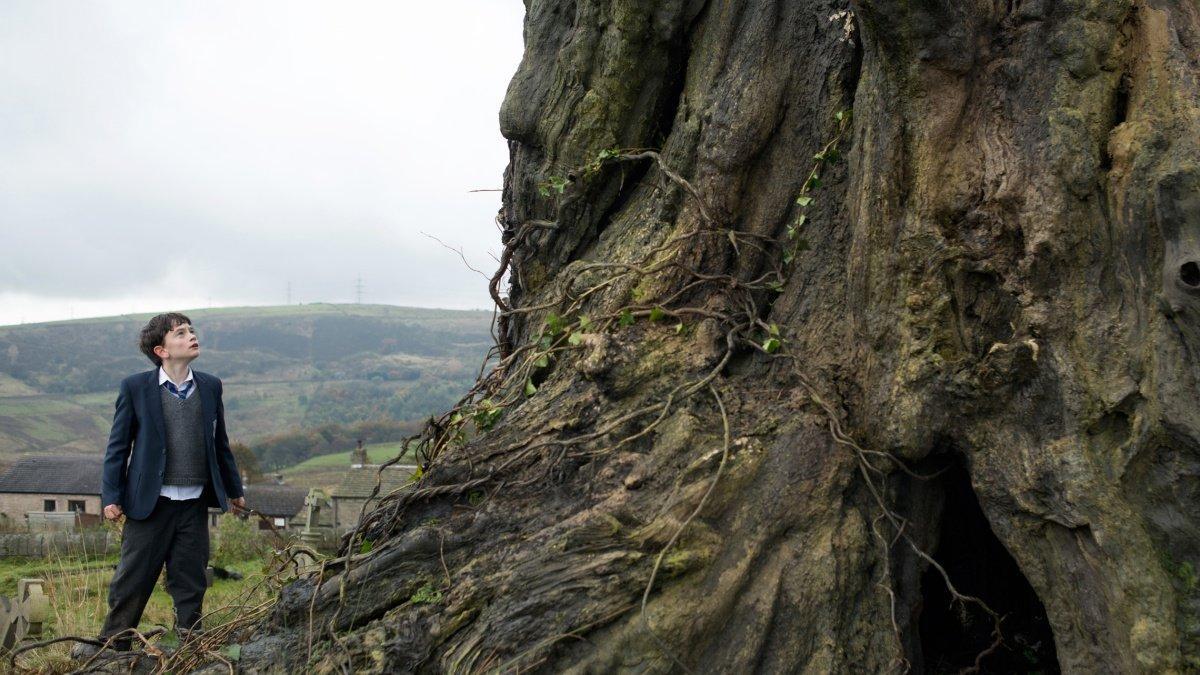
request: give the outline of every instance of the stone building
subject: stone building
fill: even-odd
[[[290,529],[292,519],[303,511],[308,490],[303,487],[289,485],[265,483],[244,484],[244,493],[247,508],[262,514],[267,520],[260,519],[256,516],[249,516],[260,530],[269,530],[273,526],[278,530]],[[220,509],[210,509],[210,525],[215,526],[221,513]]]
[[[102,456],[27,455],[21,458],[0,477],[0,524],[12,527],[24,527],[31,522],[37,523],[60,519],[48,514],[64,514],[73,512],[93,516],[90,520],[97,520],[101,511],[100,497]]]
[[[84,524],[96,524],[102,519],[101,490],[102,456],[74,456],[30,455],[21,458],[0,477],[0,526],[41,529],[58,529],[66,521],[70,526],[80,521]],[[290,520],[303,510],[307,488],[277,484],[251,484],[244,487],[248,507],[263,514],[278,530],[288,529]],[[221,510],[210,508],[210,525],[215,526]],[[255,517],[259,529],[270,529],[270,525]],[[84,515],[82,519],[68,517],[72,512]]]
[[[336,532],[342,532],[351,528],[356,524],[364,505],[375,489],[378,479],[379,489],[375,498],[370,500],[368,510],[383,496],[407,484],[415,467],[394,465],[382,470],[380,465],[368,463],[368,456],[360,440],[357,449],[352,452],[352,461],[350,469],[344,474],[340,483],[331,493],[332,519]]]

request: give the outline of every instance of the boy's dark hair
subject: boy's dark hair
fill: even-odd
[[[191,324],[190,318],[183,314],[174,312],[156,315],[141,329],[139,344],[141,351],[157,366],[162,366],[162,361],[154,352],[154,348],[163,344],[166,335],[176,327],[182,324]]]

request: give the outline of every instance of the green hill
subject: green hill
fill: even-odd
[[[296,465],[286,468],[279,472],[287,484],[322,488],[329,490],[338,484],[351,463],[352,452],[348,450],[314,456]],[[365,446],[368,456],[368,461],[373,464],[381,464],[402,454],[404,446],[404,442],[390,442],[392,443],[370,444]],[[416,454],[409,452],[397,464],[406,465],[417,465]]]
[[[344,451],[314,456],[298,464],[285,469],[281,472],[285,477],[296,474],[316,470],[323,470],[332,468],[343,469],[350,464],[353,450]],[[376,464],[391,460],[401,453],[405,442],[398,441],[382,444],[365,446],[369,461]],[[416,464],[416,454],[409,452],[401,463]]]
[[[347,425],[370,420],[413,420],[448,407],[469,388],[491,343],[490,312],[410,308],[380,305],[323,304],[184,310],[194,322],[203,351],[192,367],[218,376],[224,381],[226,410],[231,437],[252,445],[269,437],[336,424]],[[137,349],[138,332],[150,313],[0,327],[0,463],[19,453],[58,450],[100,452],[105,444],[118,382],[127,375],[155,367]]]

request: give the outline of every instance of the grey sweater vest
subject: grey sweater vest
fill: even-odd
[[[159,386],[166,431],[166,460],[163,481],[164,485],[203,485],[209,480],[209,469],[206,456],[200,392],[196,390],[184,401],[167,391],[166,386]]]

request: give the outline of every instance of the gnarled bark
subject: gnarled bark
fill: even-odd
[[[511,149],[503,207],[510,285],[502,334],[507,369],[492,378],[488,395],[506,406],[497,426],[462,443],[426,438],[439,449],[422,481],[363,527],[374,550],[333,566],[321,583],[299,582],[286,591],[266,632],[242,652],[250,667],[469,672],[497,667],[562,671],[844,672],[1028,667],[1069,672],[1180,672],[1200,668],[1200,521],[1200,168],[1197,163],[1200,8],[1185,0],[852,2],[853,34],[845,40],[839,4],[824,1],[536,0],[527,3],[524,58],[500,114]],[[1008,613],[992,651],[991,618],[979,603],[955,603],[956,613],[933,621],[949,592],[928,553],[961,592]],[[823,162],[820,187],[808,182],[815,155],[841,132],[841,162]],[[803,212],[807,248],[783,265],[788,228]],[[971,653],[948,654],[938,633],[961,629]],[[519,365],[548,333],[554,346],[543,365]],[[757,349],[777,326],[782,349]],[[560,341],[560,319],[582,337]],[[834,113],[850,107],[854,121],[839,124]]]

